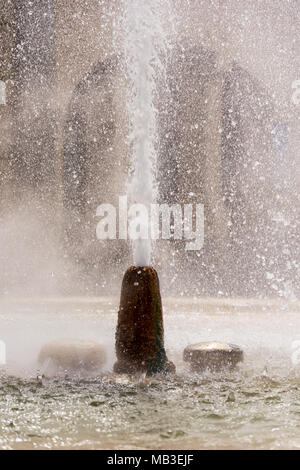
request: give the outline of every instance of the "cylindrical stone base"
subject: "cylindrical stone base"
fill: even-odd
[[[115,373],[146,373],[148,376],[156,373],[162,373],[175,372],[175,368],[174,364],[168,361],[164,347],[163,317],[158,275],[155,269],[151,267],[133,267],[128,268],[124,276],[122,286],[117,328],[116,333],[116,349],[117,361],[114,366]]]
[[[237,346],[229,343],[213,342],[204,342],[187,346],[184,351],[183,356],[184,361],[189,362],[193,371],[201,372],[207,369],[214,371],[219,371],[225,368],[228,369],[233,369],[239,362],[243,361],[243,351]]]
[[[50,362],[54,372],[60,369],[67,371],[100,372],[106,361],[106,352],[102,345],[93,341],[70,339],[66,340],[58,340],[45,344],[41,349],[39,354],[38,361],[41,366],[46,366]]]

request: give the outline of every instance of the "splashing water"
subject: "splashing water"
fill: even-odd
[[[131,228],[138,227],[133,238],[133,261],[136,266],[150,265],[151,253],[151,241],[149,236],[148,215],[145,211],[145,206],[149,212],[150,204],[156,200],[156,188],[155,175],[158,144],[155,99],[157,88],[158,77],[164,73],[164,61],[160,58],[165,56],[167,40],[161,20],[163,5],[161,0],[127,0],[124,6],[125,13],[124,18],[124,52],[126,67],[129,83],[127,98],[127,109],[130,129],[129,142],[131,153],[133,173],[128,186],[128,193],[131,203],[136,204],[130,223]]]

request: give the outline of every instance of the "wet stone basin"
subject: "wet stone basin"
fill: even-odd
[[[300,337],[299,303],[292,303],[207,299],[164,299],[165,344],[168,356],[177,366],[177,375],[153,377],[117,375],[112,372],[115,359],[114,340],[119,299],[11,299],[0,301],[1,339],[6,344],[7,364],[1,368],[0,395],[0,449],[42,448],[157,449],[290,448],[300,448],[300,365],[297,361],[297,342]],[[64,373],[48,378],[42,378],[37,360],[40,349],[46,343],[66,336],[99,342],[106,347],[107,362],[101,372],[92,374]],[[189,344],[214,340],[237,344],[244,350],[244,361],[234,371],[192,372],[182,358],[183,349]]]

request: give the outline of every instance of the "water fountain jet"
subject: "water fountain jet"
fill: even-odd
[[[128,194],[131,201],[142,205],[147,208],[156,200],[157,184],[155,177],[158,135],[157,128],[157,110],[155,106],[155,98],[157,98],[157,78],[164,75],[164,61],[160,58],[166,51],[166,33],[163,29],[161,0],[151,2],[134,0],[124,5],[124,54],[129,85],[127,99],[127,107],[129,122],[129,139],[131,150],[133,173],[128,189]],[[168,361],[164,346],[162,306],[157,271],[150,266],[152,244],[150,238],[141,235],[148,232],[148,221],[136,213],[134,223],[140,227],[139,237],[132,237],[133,260],[135,265],[127,269],[123,279],[116,337],[116,347],[117,361],[114,366],[114,371],[118,373],[143,373],[150,374],[175,371],[175,366]]]

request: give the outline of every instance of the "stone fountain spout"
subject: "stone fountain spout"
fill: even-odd
[[[116,334],[116,349],[117,361],[114,366],[115,373],[144,373],[151,375],[158,373],[164,373],[175,372],[175,367],[173,363],[168,360],[164,346],[164,336],[162,306],[158,276],[155,269],[147,266],[143,267],[139,267],[131,266],[125,273],[122,284],[121,295]]]

